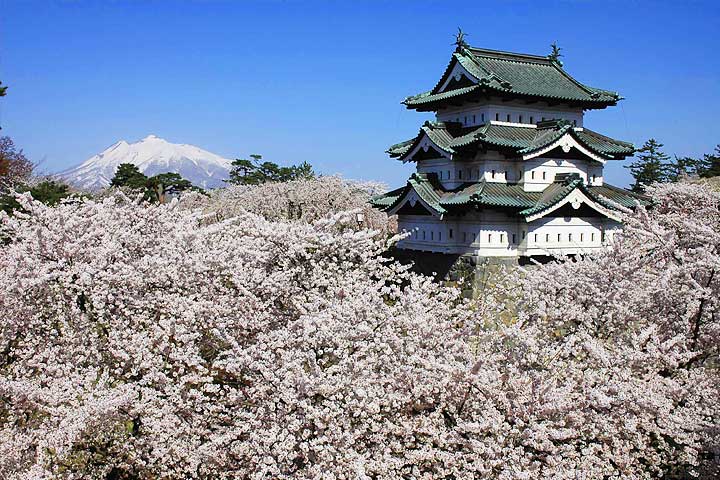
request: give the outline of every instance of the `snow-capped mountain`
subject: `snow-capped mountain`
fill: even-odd
[[[77,166],[57,174],[59,178],[79,188],[87,190],[98,190],[109,185],[118,166],[123,163],[131,163],[137,166],[140,171],[149,176],[167,172],[177,173],[197,186],[205,188],[224,187],[232,161],[189,144],[174,144],[154,135],[150,135],[135,143],[128,143],[122,140]]]

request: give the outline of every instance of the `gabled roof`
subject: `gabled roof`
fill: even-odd
[[[458,101],[475,99],[493,94],[501,96],[569,103],[587,108],[604,108],[615,104],[622,98],[618,93],[588,86],[581,83],[564,71],[560,64],[546,57],[470,47],[459,47],[453,54],[451,60],[442,77],[431,91],[407,98],[403,102],[408,108],[423,111],[432,111],[452,100]],[[467,78],[465,82],[455,82],[450,76],[459,64]]]
[[[502,208],[512,210],[529,221],[543,216],[571,198],[580,197],[601,213],[616,218],[616,213],[625,209],[634,208],[637,204],[650,205],[649,199],[620,188],[608,185],[598,187],[585,185],[582,179],[576,174],[557,175],[555,182],[541,192],[525,192],[522,185],[490,182],[467,183],[456,189],[446,190],[437,179],[436,174],[421,174],[415,173],[409,180],[406,186],[374,198],[371,202],[374,206],[393,215],[404,204],[410,193],[414,192],[427,209],[439,216],[449,212],[456,212],[478,207]]]
[[[455,122],[425,122],[416,138],[391,146],[387,151],[391,157],[404,161],[411,161],[426,138],[432,146],[450,158],[460,152],[479,148],[501,150],[525,159],[537,156],[561,145],[568,148],[574,146],[586,155],[602,162],[613,159],[621,159],[634,153],[634,148],[632,144],[607,137],[586,129],[573,127],[568,121],[554,120],[531,124],[509,124],[502,122],[489,122],[478,127],[466,128]]]

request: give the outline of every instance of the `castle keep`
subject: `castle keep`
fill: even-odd
[[[632,144],[610,138],[584,127],[584,111],[616,105],[623,98],[617,93],[584,85],[565,72],[557,58],[497,51],[470,47],[460,38],[449,64],[433,90],[403,100],[407,108],[423,112],[434,111],[437,120],[423,124],[416,137],[390,147],[388,153],[393,159],[416,163],[416,171],[404,186],[374,199],[373,205],[398,218],[400,230],[412,233],[397,246],[404,249],[489,257],[523,257],[587,253],[599,248],[621,228],[620,215],[623,209],[634,207],[642,198],[626,190],[605,183],[602,170],[607,162],[624,159],[635,151]]]

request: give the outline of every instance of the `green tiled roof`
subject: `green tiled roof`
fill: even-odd
[[[483,49],[460,47],[454,54],[442,77],[433,90],[408,98],[403,102],[408,108],[422,110],[431,110],[449,100],[461,97],[472,98],[478,95],[496,94],[505,96],[542,99],[554,101],[563,101],[580,105],[590,108],[603,108],[617,103],[622,97],[615,92],[584,85],[573,78],[556,62],[546,57]],[[474,78],[470,79],[474,85],[465,85],[440,91],[456,64],[460,64]]]
[[[403,198],[412,190],[437,214],[443,214],[449,211],[460,211],[479,206],[506,208],[517,211],[519,216],[527,216],[535,214],[553,206],[576,189],[581,189],[585,195],[611,210],[619,210],[618,205],[627,208],[632,208],[639,202],[644,205],[650,205],[649,199],[623,189],[606,184],[598,187],[585,185],[577,174],[561,175],[542,192],[525,192],[522,185],[488,182],[467,183],[456,189],[446,191],[439,182],[435,174],[413,174],[405,187],[391,191],[384,195],[376,197],[370,202],[376,207],[388,211],[399,205]]]
[[[424,136],[428,137],[439,149],[451,155],[461,150],[467,150],[471,146],[509,150],[520,156],[539,150],[551,144],[568,133],[589,150],[606,159],[621,159],[632,154],[635,150],[632,144],[607,137],[583,128],[576,128],[564,121],[545,121],[533,126],[519,126],[490,122],[475,128],[465,128],[454,122],[426,122],[415,138],[390,147],[387,151],[391,157],[406,161],[406,156],[418,145]]]

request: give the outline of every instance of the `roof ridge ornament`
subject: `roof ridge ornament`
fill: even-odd
[[[546,57],[551,61],[557,63],[561,67],[563,66],[563,62],[559,59],[564,55],[561,52],[562,48],[557,45],[557,41],[554,41],[551,45],[551,53]]]
[[[466,42],[465,38],[467,34],[458,26],[458,31],[455,37],[455,42],[452,44],[456,46],[456,52],[461,52],[465,48],[469,48],[469,44]]]

